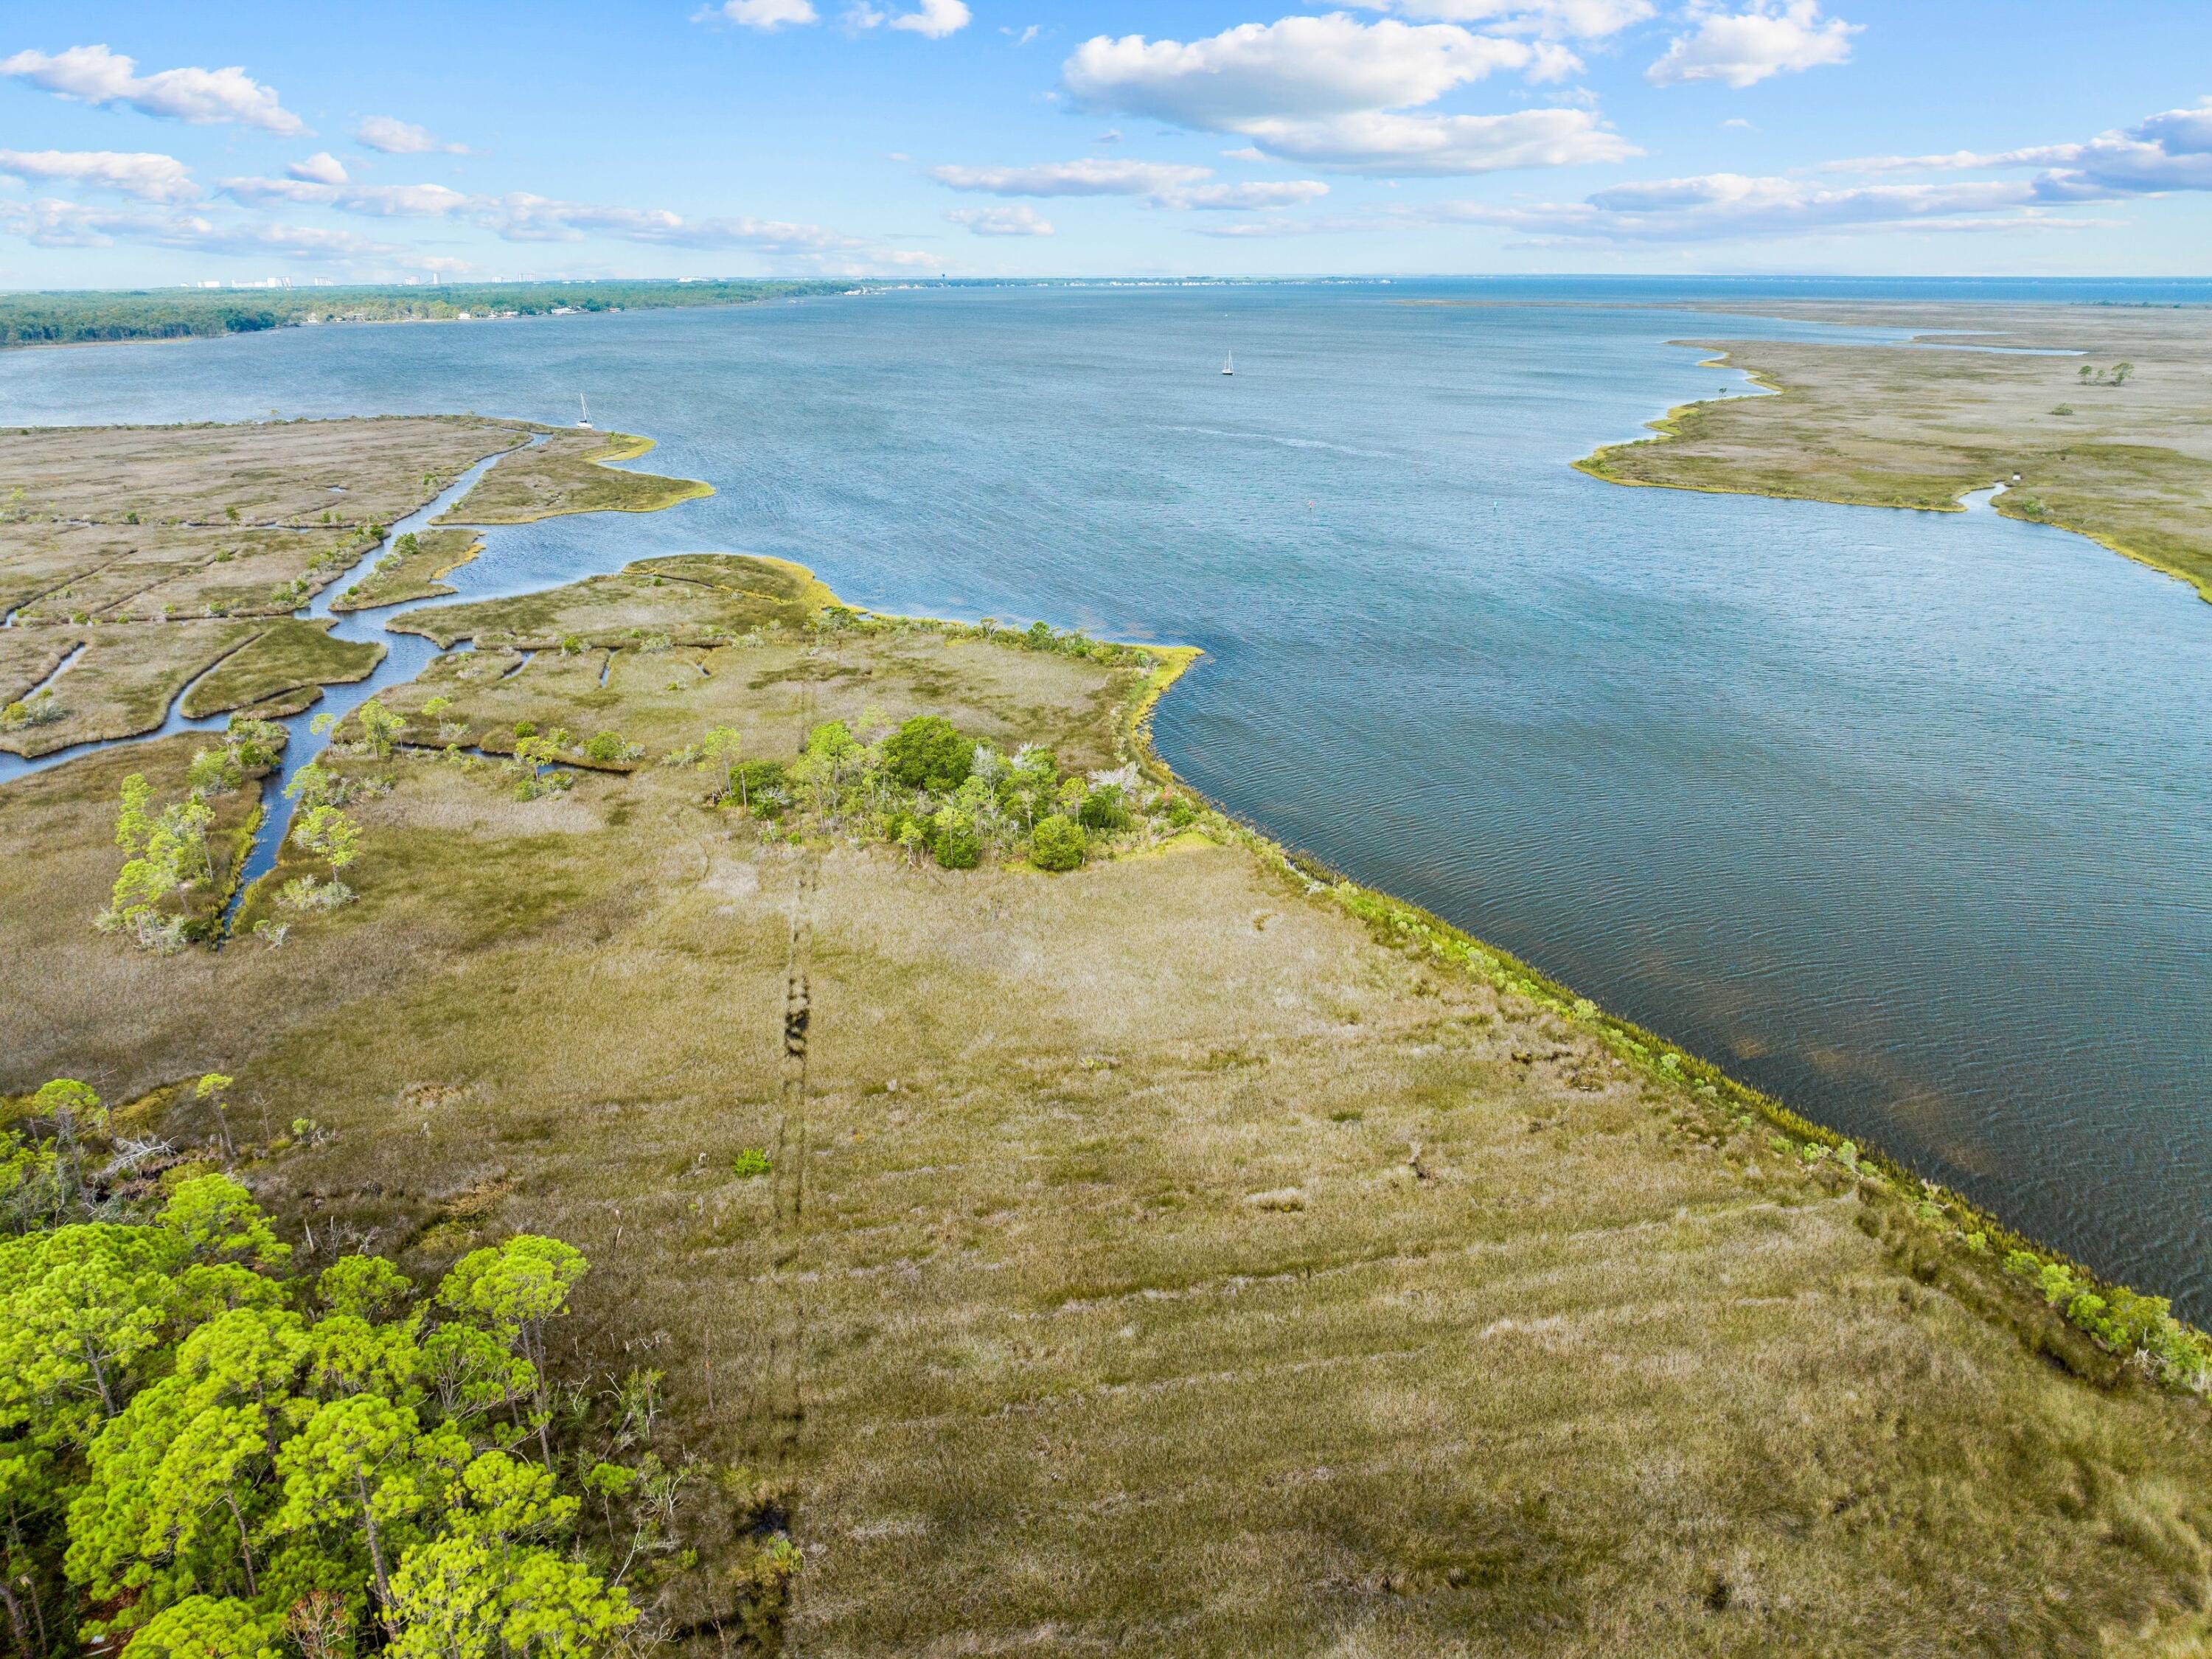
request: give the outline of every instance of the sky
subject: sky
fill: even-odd
[[[0,288],[600,276],[991,276],[1544,273],[2186,276],[2212,275],[2212,7],[2199,0],[1358,0],[1332,7],[1250,0],[1053,4],[1019,0],[539,0],[532,5],[75,3],[0,16]]]

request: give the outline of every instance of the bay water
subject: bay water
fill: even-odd
[[[1661,309],[1668,299],[1845,298],[2206,299],[2196,290],[1528,282],[938,288],[743,307],[439,325],[303,328],[226,339],[0,354],[0,424],[473,410],[568,423],[583,392],[599,424],[658,439],[643,467],[711,481],[717,495],[654,515],[597,515],[494,530],[484,556],[452,577],[464,599],[531,590],[667,551],[756,551],[808,564],[849,602],[878,610],[1079,626],[1115,638],[1198,644],[1207,654],[1159,708],[1155,738],[1179,774],[1236,812],[1364,881],[1423,904],[2098,1267],[2212,1319],[2212,611],[2190,589],[2063,532],[1978,513],[1930,514],[1607,486],[1570,465],[1679,402],[1749,389],[1675,337],[1838,334],[1803,325]]]

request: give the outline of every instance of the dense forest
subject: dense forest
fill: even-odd
[[[455,319],[463,314],[543,314],[563,308],[583,311],[724,305],[844,291],[849,282],[678,281],[602,281],[599,282],[448,284],[434,287],[367,286],[244,290],[169,289],[0,294],[0,347],[221,335],[316,323]]]

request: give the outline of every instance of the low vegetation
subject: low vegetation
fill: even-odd
[[[49,1605],[147,1631],[187,1601],[212,1630],[268,1632],[306,1600],[275,1565],[287,1548],[326,1550],[356,1652],[415,1639],[413,1585],[487,1607],[539,1567],[470,1596],[477,1460],[545,1506],[507,1543],[580,1586],[578,1652],[623,1643],[842,1654],[1091,1649],[1164,1654],[2179,1652],[2204,1638],[2212,1508],[2204,1339],[2169,1316],[1419,911],[1290,855],[1181,790],[1143,744],[1145,713],[1189,653],[852,611],[792,565],[702,556],[455,611],[454,649],[330,727],[331,749],[294,776],[297,824],[222,950],[163,957],[85,926],[210,763],[189,737],[94,754],[0,787],[0,838],[40,855],[0,861],[0,1087],[25,1132],[10,1157],[82,1172],[115,1212],[38,1221],[161,1231],[181,1194],[211,1197],[290,1257],[174,1254],[167,1282],[223,1267],[275,1286],[238,1301],[311,1357],[270,1384],[301,1422],[238,1463],[258,1484],[191,1510],[191,1553],[144,1551],[144,1589],[108,1597],[54,1533],[106,1480],[88,1431],[33,1571]],[[339,1402],[324,1350],[405,1355],[374,1388],[439,1501],[395,1514],[398,1546],[462,1565],[385,1579],[333,1497],[292,1508],[296,1437]],[[466,1289],[481,1266],[588,1256],[555,1338],[509,1338]],[[460,1423],[418,1356],[488,1339],[513,1369],[495,1407]],[[222,1313],[191,1328],[168,1312],[116,1422],[185,1390]],[[325,1275],[368,1260],[391,1304],[348,1326]],[[123,1103],[106,1121],[41,1089],[60,1075]],[[447,1627],[408,1652],[498,1652]],[[653,1541],[622,1567],[645,1510]]]
[[[1684,341],[1714,351],[1779,395],[1686,404],[1654,424],[1660,439],[1602,448],[1578,465],[1608,482],[1954,511],[1963,494],[2002,482],[2014,486],[1996,498],[1998,513],[2073,530],[2212,593],[2212,445],[2203,420],[2201,387],[2212,366],[2212,323],[2201,307],[2136,311],[2081,307],[2006,307],[1999,316],[1969,306],[1796,305],[1784,309],[1791,317],[1921,331],[1915,346],[1724,339]]]
[[[395,539],[391,551],[380,556],[359,580],[349,586],[331,606],[337,612],[364,610],[447,595],[456,591],[440,579],[475,558],[483,550],[482,538],[467,530],[434,530],[404,533]]]
[[[382,644],[342,641],[331,636],[329,622],[287,619],[276,623],[194,683],[183,700],[180,711],[190,719],[253,706],[260,714],[294,713],[320,696],[322,685],[356,682],[367,678],[386,654]]]
[[[713,492],[703,482],[618,470],[611,464],[637,459],[654,447],[651,440],[624,434],[550,429],[542,443],[484,474],[462,501],[439,518],[441,524],[487,525],[521,523],[568,513],[611,511],[652,513]]]

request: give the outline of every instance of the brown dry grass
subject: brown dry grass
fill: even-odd
[[[252,1171],[264,1198],[322,1243],[366,1241],[422,1267],[512,1227],[559,1233],[592,1258],[568,1365],[665,1369],[682,1441],[790,1483],[806,1560],[793,1634],[806,1654],[1062,1651],[1281,1655],[2091,1652],[2203,1606],[2212,1561],[2212,1467],[2201,1409],[2106,1371],[2094,1384],[2029,1350],[2037,1311],[1919,1226],[1896,1194],[1802,1167],[1676,1083],[1626,1066],[1583,1028],[1397,949],[1224,830],[1064,876],[911,868],[884,848],[793,848],[705,805],[698,774],[660,766],[582,778],[568,799],[516,803],[499,773],[398,757],[394,793],[357,809],[368,831],[355,907],[298,924],[289,944],[151,963],[84,927],[115,865],[105,833],[119,757],[102,755],[0,789],[0,833],[44,854],[0,865],[0,1091],[73,1071],[121,1099],[213,1067],[235,1075],[240,1124],[312,1116],[334,1137]],[[398,706],[444,690],[474,725],[612,726],[661,750],[729,722],[763,753],[789,752],[811,719],[942,708],[973,730],[1107,758],[1130,673],[917,629],[656,653],[541,653],[510,679],[460,678],[522,658],[447,656]],[[796,965],[811,998],[803,1074],[785,1054],[787,981]],[[775,1177],[731,1174],[744,1147],[776,1148]]]
[[[476,460],[524,442],[521,427],[472,417],[398,417],[160,427],[81,427],[0,430],[0,498],[22,489],[15,513],[120,526],[134,512],[143,525],[223,525],[227,508],[237,507],[242,525],[319,526],[328,512],[343,526],[392,522],[436,492],[422,487],[425,474],[448,482]]]
[[[180,691],[198,675],[256,637],[270,625],[262,621],[108,625],[73,632],[67,637],[88,641],[83,654],[49,684],[64,713],[57,721],[0,733],[0,748],[32,757],[93,739],[130,736],[157,729]]]

